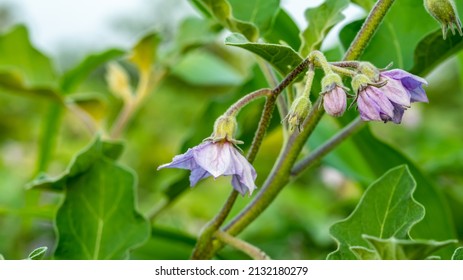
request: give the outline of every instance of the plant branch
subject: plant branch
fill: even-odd
[[[245,253],[251,257],[255,260],[270,260],[271,258],[264,252],[251,244],[244,241],[228,234],[222,231],[217,231],[215,235],[217,239],[241,251]]]

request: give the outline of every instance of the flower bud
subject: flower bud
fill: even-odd
[[[301,126],[304,120],[307,116],[311,107],[311,102],[308,97],[304,96],[301,96],[296,99],[291,106],[290,110],[288,114],[284,119],[288,122],[289,128],[292,131],[297,127],[300,132],[301,130]]]
[[[132,91],[130,87],[130,80],[128,75],[126,71],[119,64],[115,63],[109,63],[106,75],[106,80],[108,84],[109,88],[114,95],[118,97],[123,99],[125,103],[132,101]]]
[[[222,140],[226,140],[230,142],[237,142],[234,139],[235,134],[237,126],[237,122],[235,117],[231,116],[222,115],[215,121],[213,135],[212,133],[211,139],[213,142],[217,142]]]
[[[322,84],[323,92],[322,91],[323,99],[323,105],[326,112],[330,115],[337,117],[341,116],[345,112],[346,108],[347,100],[346,94],[341,78],[338,74],[333,73],[325,76],[322,80]]]
[[[462,28],[462,24],[458,16],[457,10],[455,4],[453,0],[424,0],[424,5],[429,14],[435,18],[441,25],[444,41],[450,28],[453,34],[455,34],[455,27],[460,35],[463,36]]]
[[[374,84],[373,83],[367,76],[363,74],[359,74],[359,75],[354,76],[351,82],[351,85],[353,90],[356,94],[365,87],[370,84]]]

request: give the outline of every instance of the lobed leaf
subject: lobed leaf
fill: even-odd
[[[310,8],[305,11],[305,17],[308,23],[308,27],[301,33],[302,45],[299,51],[304,58],[313,50],[319,49],[325,37],[331,29],[331,28],[344,19],[344,17],[341,12],[348,6],[350,0],[328,0],[319,6],[314,8]]]
[[[242,48],[254,53],[262,58],[268,62],[273,66],[283,75],[287,74],[303,61],[302,57],[295,51],[291,47],[283,45],[261,43],[257,43],[249,42],[243,35],[235,33],[231,35],[225,39],[225,44]]]
[[[334,224],[330,229],[331,235],[335,238],[338,243],[338,249],[327,257],[330,259],[356,259],[356,257],[349,248],[353,246],[359,246],[369,248],[371,247],[361,236],[366,234],[384,239],[395,237],[401,239],[406,238],[412,226],[422,219],[424,215],[424,208],[413,197],[413,191],[415,190],[416,184],[407,166],[399,166],[389,171],[374,183],[366,190],[357,206],[350,216],[344,220]]]
[[[33,187],[40,188],[59,189],[64,190],[65,197],[63,203],[58,209],[55,222],[58,238],[57,246],[54,255],[55,259],[127,259],[129,250],[145,241],[149,236],[149,224],[145,218],[137,212],[135,201],[135,190],[136,176],[132,171],[120,165],[115,162],[122,150],[122,145],[118,143],[103,142],[98,137],[92,144],[78,155],[64,175],[57,179],[34,183]]]

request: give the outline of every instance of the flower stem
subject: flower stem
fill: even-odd
[[[229,116],[236,116],[243,107],[244,107],[251,102],[261,97],[267,97],[271,95],[271,89],[265,88],[264,89],[260,89],[250,93],[244,96],[228,108],[228,109],[224,114],[224,115]]]
[[[395,0],[379,0],[372,9],[369,14],[367,18],[363,24],[360,30],[357,34],[350,47],[344,56],[344,60],[354,60],[359,58],[369,43],[371,39],[381,23],[386,14],[389,10]]]
[[[328,141],[324,143],[324,144],[313,151],[306,157],[295,164],[291,171],[291,176],[296,176],[306,169],[311,166],[336,147],[347,138],[357,132],[365,123],[360,118],[356,118],[355,120],[351,122],[348,126],[344,127],[341,131]]]
[[[249,243],[237,238],[222,231],[217,231],[215,235],[217,239],[237,249],[245,253],[251,257],[255,260],[269,260],[271,259],[268,255],[258,248]]]

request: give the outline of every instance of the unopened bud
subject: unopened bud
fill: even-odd
[[[323,98],[323,105],[325,110],[328,114],[336,117],[340,116],[344,113],[346,109],[347,99],[346,93],[340,76],[337,74],[332,73],[325,76],[322,80],[322,86],[323,90],[322,94]]]
[[[291,107],[287,116],[286,116],[284,120],[286,120],[288,124],[290,130],[292,131],[297,127],[300,132],[301,130],[301,126],[303,122],[307,116],[310,110],[311,106],[311,102],[308,97],[302,96],[296,99],[291,106]]]
[[[462,37],[463,35],[462,28],[462,24],[458,16],[457,10],[455,4],[453,0],[424,0],[424,5],[429,14],[431,14],[441,25],[444,41],[450,28],[453,34],[455,34],[455,28]]]
[[[107,69],[106,78],[109,88],[114,95],[124,100],[124,102],[128,102],[132,101],[132,91],[130,85],[130,80],[128,75],[124,68],[122,68],[119,64],[115,63],[109,63]]]

